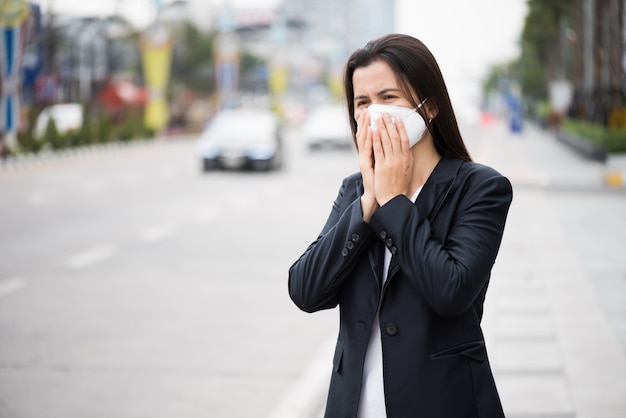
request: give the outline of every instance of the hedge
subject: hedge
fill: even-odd
[[[561,128],[570,133],[589,141],[594,144],[603,148],[609,153],[626,153],[626,128],[611,128],[600,125],[573,119],[567,119],[563,121]]]

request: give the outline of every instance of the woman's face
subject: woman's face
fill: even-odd
[[[363,111],[371,104],[383,104],[413,108],[412,104],[403,92],[391,67],[386,62],[378,60],[367,66],[358,68],[354,70],[353,77],[355,120],[358,120]]]

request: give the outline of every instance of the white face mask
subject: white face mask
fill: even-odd
[[[370,114],[370,118],[371,122],[370,126],[375,129],[376,127],[376,121],[384,112],[391,116],[393,122],[397,117],[401,118],[405,126],[409,142],[410,147],[413,147],[422,137],[426,129],[426,125],[424,119],[417,113],[416,109],[380,104],[372,104],[368,106],[367,110]],[[422,105],[421,103],[418,108]]]

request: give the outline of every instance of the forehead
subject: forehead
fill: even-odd
[[[386,89],[397,89],[399,86],[396,75],[387,63],[379,60],[374,62],[367,66],[356,68],[353,74],[353,86],[355,96],[372,94],[372,92],[377,92]]]

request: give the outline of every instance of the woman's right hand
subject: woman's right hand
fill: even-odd
[[[356,142],[357,142],[359,166],[363,181],[364,193],[361,197],[361,203],[363,214],[363,218],[365,222],[369,222],[369,220],[378,206],[375,195],[374,180],[374,165],[373,142],[373,133],[370,124],[370,116],[368,111],[362,111],[357,121],[357,125]]]

